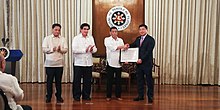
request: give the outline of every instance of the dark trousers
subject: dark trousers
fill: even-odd
[[[149,69],[148,72],[143,70],[144,69],[138,68],[137,67],[136,77],[137,77],[138,93],[138,97],[142,97],[140,98],[144,97],[144,82],[145,80],[144,75],[146,75],[147,88],[147,92],[148,100],[153,100],[154,86],[154,81],[152,77],[152,69]]]
[[[117,98],[121,98],[121,75],[122,69],[120,68],[115,68],[108,65],[107,66],[107,95],[106,93],[107,98],[111,98],[112,94],[112,88],[114,77],[115,75],[115,95]]]
[[[46,67],[47,81],[47,93],[46,97],[47,99],[51,99],[53,91],[53,80],[55,77],[56,92],[56,94],[55,94],[58,100],[61,99],[61,95],[62,91],[61,83],[63,71],[63,67]]]
[[[28,105],[21,105],[24,110],[32,110],[32,107]]]
[[[84,66],[74,66],[74,78],[73,78],[74,80],[72,86],[73,84],[73,91],[72,89],[73,94],[73,98],[76,99],[80,99],[80,98],[82,94],[82,98],[85,99],[90,98],[91,88],[92,71],[92,66],[82,67]],[[81,88],[81,78],[83,78],[83,87],[81,91]]]

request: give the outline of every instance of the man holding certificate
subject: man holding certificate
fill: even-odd
[[[149,35],[148,34],[148,28],[145,24],[141,24],[139,27],[139,32],[140,36],[136,38],[136,39],[133,43],[128,46],[132,48],[138,47],[139,49],[139,51],[136,72],[137,81],[138,89],[138,97],[137,97],[132,100],[137,101],[145,100],[144,99],[144,75],[146,75],[146,80],[148,89],[147,93],[148,99],[148,103],[153,103],[153,101],[154,81],[152,77],[153,58],[153,49],[155,45],[155,41],[154,38]]]
[[[115,86],[116,84],[115,91],[115,95],[117,99],[118,100],[122,100],[121,95],[121,73],[122,69],[120,64],[119,61],[120,49],[128,48],[129,47],[125,47],[124,44],[123,40],[117,36],[118,32],[117,28],[115,27],[111,27],[110,30],[110,34],[111,36],[104,39],[104,44],[106,48],[107,62],[107,87],[106,100],[109,101],[111,100],[112,92],[112,86],[114,77],[115,75]]]

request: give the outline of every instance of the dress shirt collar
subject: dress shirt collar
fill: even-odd
[[[118,36],[115,40],[112,36],[110,36],[112,40],[117,41],[118,41]]]
[[[147,35],[147,34],[143,36],[141,36],[141,39],[145,39]]]
[[[85,37],[81,34],[83,33],[80,33],[80,37],[83,38],[88,38],[89,37],[88,33],[86,37]]]
[[[57,37],[55,37],[52,33],[52,37],[55,38],[60,38],[61,36],[60,35]]]

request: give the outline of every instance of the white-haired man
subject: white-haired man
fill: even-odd
[[[5,69],[6,64],[5,61],[4,57],[1,53],[0,56],[0,89],[4,91],[6,95],[8,101],[9,107],[13,110],[32,110],[32,108],[30,106],[26,105],[18,105],[17,106],[16,101],[22,100],[24,96],[23,90],[20,87],[18,83],[17,78],[9,74],[3,73]]]

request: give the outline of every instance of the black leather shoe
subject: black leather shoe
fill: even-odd
[[[153,100],[148,100],[148,103],[153,103]]]
[[[58,100],[57,98],[57,103],[63,103],[64,102],[63,98],[59,98]]]
[[[90,98],[81,98],[84,100],[88,100],[88,101],[92,99]]]
[[[46,103],[50,103],[51,101],[51,99],[46,99]]]
[[[132,100],[134,101],[140,101],[145,99],[142,97],[137,97]]]
[[[74,98],[74,101],[80,101],[80,98]]]
[[[148,99],[148,103],[153,103],[153,100],[152,99]]]

